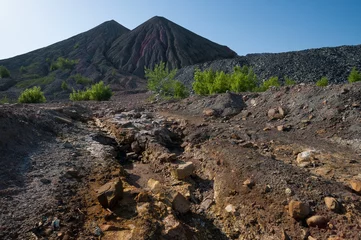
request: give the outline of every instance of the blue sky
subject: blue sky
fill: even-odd
[[[198,34],[222,45],[226,45],[241,55],[258,52],[281,52],[330,46],[349,45],[361,44],[361,0],[355,0],[221,0],[184,0],[180,1],[166,0],[63,0],[59,1],[41,0],[0,0],[0,60],[37,49],[65,39],[94,27],[105,21],[113,19],[128,28],[132,29],[155,15],[164,17]]]

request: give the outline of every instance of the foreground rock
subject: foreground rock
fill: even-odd
[[[186,162],[188,163],[181,164],[177,167],[179,168],[174,169],[172,173],[174,177],[175,178],[179,180],[183,180],[192,175],[195,169],[194,164],[191,162]]]
[[[306,220],[307,225],[311,227],[317,227],[322,228],[326,226],[328,221],[324,216],[323,216],[316,215],[311,217]]]
[[[121,180],[117,180],[115,181],[109,182],[102,186],[96,191],[97,193],[97,198],[100,204],[105,208],[113,208],[116,204],[122,197],[123,193],[123,185]]]
[[[291,201],[289,204],[289,215],[295,219],[297,220],[301,220],[305,218],[310,214],[311,210],[308,204],[298,201],[292,200]]]

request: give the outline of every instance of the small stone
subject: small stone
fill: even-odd
[[[295,219],[297,220],[301,220],[305,218],[310,214],[311,210],[308,204],[299,201],[291,200],[289,204],[289,215]]]
[[[206,116],[210,117],[211,116],[215,116],[216,115],[216,111],[213,109],[204,109],[203,111],[203,115]]]
[[[278,127],[277,125],[277,130],[280,131],[284,131],[284,125],[279,125]]]
[[[172,206],[173,209],[178,212],[182,214],[187,213],[190,209],[190,203],[183,195],[178,192],[176,192],[173,196],[171,200]]]
[[[72,168],[71,168],[67,170],[65,174],[66,174],[66,176],[74,178],[79,178],[79,173],[76,169]]]
[[[243,185],[247,186],[248,188],[252,188],[255,184],[254,180],[250,178],[249,178],[243,182]]]
[[[102,186],[96,191],[98,195],[98,200],[101,205],[105,208],[111,208],[115,206],[118,201],[122,198],[123,194],[123,187],[121,179],[116,181],[108,182]]]
[[[162,153],[158,158],[158,160],[162,163],[169,162],[173,162],[177,160],[177,157],[175,153]]]
[[[335,198],[331,197],[325,197],[324,200],[326,205],[328,209],[334,211],[338,211],[340,207],[339,203],[338,202]]]
[[[293,189],[287,188],[285,190],[285,194],[290,197],[291,196],[294,194],[292,190]]]
[[[314,159],[314,151],[308,150],[303,152],[302,152],[297,155],[297,159],[296,159],[298,166],[303,167],[305,167],[312,163],[312,162]]]
[[[232,204],[228,204],[225,208],[225,210],[229,213],[233,213],[237,210],[236,209]]]
[[[307,225],[311,227],[317,227],[321,228],[326,226],[328,221],[324,216],[316,215],[311,217],[306,220]]]
[[[193,162],[187,162],[184,164],[180,164],[177,169],[173,170],[172,173],[175,179],[182,180],[188,177],[193,174],[193,173],[195,169]]]
[[[153,179],[149,179],[147,185],[152,192],[157,192],[161,191],[162,187],[159,181]]]
[[[350,183],[351,187],[355,192],[360,193],[361,193],[361,181],[359,180],[351,180]]]

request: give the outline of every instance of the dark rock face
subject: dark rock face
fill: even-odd
[[[335,83],[345,82],[353,66],[361,70],[361,45],[355,46],[344,46],[328,48],[313,49],[300,51],[280,53],[270,54],[272,53],[256,54],[251,54],[230,59],[224,59],[186,67],[178,71],[177,79],[182,81],[190,85],[193,80],[194,68],[197,67],[202,70],[210,68],[217,70],[222,70],[226,72],[231,72],[234,66],[240,65],[241,66],[246,65],[251,66],[259,78],[264,80],[276,75],[282,80],[286,75],[299,83],[303,82],[307,83],[316,81],[324,76],[328,78],[330,82]]]
[[[221,46],[202,37],[162,17],[154,17],[127,34],[120,36],[112,45],[108,53],[109,59],[120,69],[141,77],[144,75],[144,66],[149,67],[153,67],[161,61],[166,62],[170,68],[179,68],[198,63],[219,59],[230,58],[238,55],[226,46]]]

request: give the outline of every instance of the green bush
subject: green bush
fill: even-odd
[[[240,67],[236,66],[232,74],[227,74],[222,71],[217,71],[215,72],[211,69],[203,71],[203,72],[198,69],[195,70],[193,86],[194,93],[201,95],[205,95],[219,93],[223,93],[230,90],[231,91],[239,93],[240,92],[253,91],[257,89],[258,85],[258,79],[252,69],[246,66]]]
[[[10,71],[4,66],[0,66],[0,78],[6,78],[10,77]]]
[[[354,66],[351,71],[349,76],[348,77],[348,81],[351,83],[361,81],[361,73],[359,71],[358,72]]]
[[[73,88],[73,92],[70,95],[70,100],[75,101],[84,101],[91,100],[102,101],[106,101],[110,99],[112,95],[112,92],[109,86],[106,86],[103,81],[93,85],[89,88],[83,91],[80,90],[76,91]]]
[[[328,85],[328,79],[326,77],[322,77],[321,79],[316,82],[316,85],[320,87],[324,87]]]
[[[67,89],[68,91],[68,86],[66,82],[67,81],[63,81],[61,85],[62,90],[66,91]]]
[[[82,74],[77,74],[70,77],[73,78],[76,82],[78,84],[84,85],[88,85],[92,83],[93,81],[90,79],[81,75]]]
[[[0,100],[0,104],[10,103],[10,102],[7,96],[5,96],[1,99]]]
[[[46,99],[40,87],[34,86],[33,88],[27,89],[22,92],[19,97],[18,100],[19,103],[42,103],[46,102]]]
[[[276,87],[280,87],[281,85],[279,81],[278,77],[272,77],[262,83],[259,87],[259,88],[256,89],[256,91],[261,91],[259,92],[266,91],[271,87],[273,86]]]
[[[292,86],[296,84],[296,81],[286,76],[284,77],[285,83],[285,85],[288,86]]]
[[[78,62],[78,60],[72,60],[61,57],[59,57],[56,61],[52,63],[50,67],[50,71],[54,71],[59,69],[64,70],[68,70],[66,69],[72,70],[74,67]]]
[[[145,76],[148,82],[147,81],[148,90],[152,91],[158,94],[162,97],[169,98],[184,98],[188,96],[189,92],[185,85],[177,80],[174,79],[175,75],[176,75],[177,69],[171,71],[166,67],[164,62],[160,62],[160,63],[155,65],[154,69],[145,68]]]

